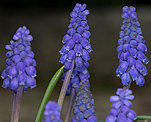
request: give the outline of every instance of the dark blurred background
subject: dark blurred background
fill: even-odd
[[[87,7],[90,11],[90,15],[88,15],[88,23],[90,27],[91,37],[91,43],[93,50],[90,54],[91,57],[89,70],[90,74],[91,90],[95,101],[96,111],[96,115],[99,120],[107,117],[109,112],[111,108],[111,104],[109,100],[110,96],[115,94],[117,88],[122,87],[120,79],[116,77],[115,71],[118,66],[118,63],[116,47],[118,46],[117,40],[119,39],[119,35],[120,27],[122,22],[121,15],[122,11],[122,7],[126,5],[131,6],[131,5],[136,7],[139,21],[140,22],[144,38],[145,38],[148,51],[146,55],[151,62],[151,1],[147,0],[78,0],[28,0],[24,1],[18,0],[6,0],[4,1],[0,1],[0,70],[1,74],[4,69],[5,69],[6,53],[5,45],[9,43],[16,31],[18,27],[25,25],[31,32],[34,38],[32,42],[32,50],[34,51],[37,64],[36,68],[37,70],[37,87],[31,90],[29,88],[27,93],[23,94],[21,106],[20,121],[23,122],[34,122],[39,106],[46,88],[51,78],[56,71],[62,66],[59,62],[60,55],[59,51],[63,45],[62,42],[62,38],[66,33],[68,29],[68,25],[70,24],[70,13],[77,2],[78,3],[86,3]],[[149,74],[145,77],[146,81],[145,85],[142,87],[136,86],[135,82],[132,83],[131,88],[135,97],[133,101],[133,108],[137,113],[139,115],[151,115],[150,107],[151,105],[151,81],[150,83],[151,75],[151,66],[150,62],[147,66],[148,72]],[[8,122],[10,119],[11,103],[11,99],[12,92],[7,89],[0,88],[0,122]],[[50,99],[57,101],[59,93],[62,83],[61,78],[58,82]],[[66,113],[66,109],[68,102],[69,98],[67,96],[63,108],[63,113]],[[0,84],[2,85],[3,80],[0,78]]]

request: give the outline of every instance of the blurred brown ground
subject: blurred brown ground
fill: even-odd
[[[0,73],[5,68],[6,52],[5,45],[9,43],[18,27],[25,25],[28,29],[29,28],[34,38],[32,42],[32,48],[35,54],[35,58],[37,62],[37,67],[36,65],[37,73],[37,87],[31,90],[29,89],[27,93],[23,94],[21,106],[20,122],[34,122],[38,109],[47,85],[48,85],[49,81],[53,75],[61,65],[59,62],[60,55],[58,51],[60,50],[63,45],[61,41],[63,36],[66,34],[67,28],[70,22],[70,17],[69,15],[73,8],[57,8],[52,10],[44,10],[32,9],[25,11],[0,11]],[[118,65],[117,53],[116,48],[118,45],[117,41],[119,38],[119,33],[122,20],[120,16],[121,14],[121,6],[97,8],[88,8],[91,12],[88,18],[88,23],[90,27],[91,37],[91,43],[93,50],[90,54],[91,58],[89,62],[90,64],[89,70],[90,74],[91,89],[95,102],[96,111],[96,115],[99,120],[107,117],[109,112],[111,108],[111,104],[109,100],[110,96],[115,94],[117,88],[122,86],[120,79],[115,76],[115,71]],[[142,87],[135,86],[135,82],[133,82],[131,88],[135,97],[133,101],[133,107],[132,109],[136,111],[138,115],[151,115],[151,96],[151,81],[150,83],[151,75],[151,63],[147,64],[148,74],[145,78],[147,83]],[[148,51],[146,55],[151,62],[151,7],[143,6],[138,6],[137,9],[138,18],[141,25],[142,31],[145,38]],[[11,104],[11,91],[0,88],[0,122],[7,122],[10,120]],[[50,99],[57,101],[59,93],[62,83],[61,79],[55,88],[53,93]],[[63,116],[65,115],[68,102],[68,96],[66,98],[63,109]],[[2,84],[2,79],[0,79],[0,83]]]

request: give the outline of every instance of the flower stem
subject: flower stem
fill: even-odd
[[[64,82],[63,81],[63,86],[62,86],[60,94],[58,99],[58,103],[61,107],[62,108],[63,103],[67,89],[71,76],[74,66],[74,61],[73,59],[71,69],[67,71]],[[61,109],[60,110],[61,112]]]
[[[19,118],[20,107],[22,94],[23,88],[23,86],[19,86],[17,92],[16,98],[15,102],[16,100],[15,104],[14,117],[14,118],[13,122],[18,122]]]
[[[42,118],[45,104],[47,103],[54,88],[57,82],[60,77],[60,75],[61,75],[64,68],[64,66],[62,66],[55,74],[52,78],[50,82],[44,95],[43,99],[39,108],[39,110],[37,114],[35,122],[40,122]]]
[[[11,118],[10,122],[13,122],[14,118],[15,105],[16,101],[16,94],[17,93],[13,92],[12,97],[12,103],[11,114]]]
[[[65,121],[63,122],[69,122],[69,119],[71,115],[71,112],[73,105],[75,97],[75,88],[72,87],[70,98],[67,111],[66,118],[65,116]]]

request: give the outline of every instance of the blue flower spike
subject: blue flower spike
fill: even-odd
[[[132,108],[132,103],[128,100],[133,100],[134,98],[133,94],[132,96],[132,91],[128,89],[126,89],[118,88],[116,94],[119,96],[112,96],[110,97],[110,101],[113,102],[111,106],[112,106],[112,108],[110,112],[109,111],[109,115],[106,119],[105,122],[134,122],[132,121],[136,120],[136,115],[135,111],[134,111],[130,108]]]
[[[43,117],[41,122],[64,122],[61,120],[61,116],[60,109],[61,108],[59,104],[53,101],[48,101],[48,102],[45,106],[45,111],[44,109]]]
[[[86,78],[87,80],[89,77],[89,73],[87,69],[89,65],[87,61],[90,60],[89,54],[92,50],[90,43],[90,37],[91,35],[89,31],[88,32],[89,27],[87,23],[87,18],[86,16],[90,13],[89,10],[85,10],[86,6],[86,4],[81,4],[77,3],[74,8],[70,15],[72,17],[70,21],[70,25],[68,26],[69,30],[68,30],[66,35],[63,37],[62,41],[64,45],[59,52],[62,56],[61,55],[60,62],[65,65],[64,72],[62,73],[66,74],[66,73],[71,67],[72,61],[75,60],[75,64],[73,70],[72,77],[71,77],[67,92],[67,93],[65,94],[70,95],[71,87],[73,87],[76,89],[76,93],[78,91],[79,81],[80,81]],[[64,74],[62,80],[64,80],[65,76]]]
[[[35,81],[36,71],[35,67],[36,65],[36,61],[32,58],[34,58],[34,54],[32,50],[31,49],[31,42],[33,39],[32,35],[29,35],[30,31],[24,26],[23,27],[19,27],[16,33],[13,37],[13,39],[16,41],[11,40],[10,43],[10,45],[6,45],[5,47],[8,51],[9,50],[6,54],[6,56],[8,59],[6,61],[6,69],[2,72],[2,76],[0,76],[4,79],[2,87],[4,88],[8,88],[13,91],[16,92],[17,92],[18,86],[23,86],[23,92],[26,92],[28,87],[32,88],[36,87],[36,79]]]
[[[149,62],[145,54],[147,51],[147,46],[145,45],[145,41],[143,35],[142,37],[142,32],[140,27],[140,23],[138,22],[137,15],[135,11],[135,7],[129,6],[131,7],[126,6],[124,7],[123,8],[123,13],[121,17],[124,19],[122,23],[120,34],[120,38],[118,41],[119,46],[117,47],[119,62],[120,62],[119,66],[116,71],[116,75],[121,78],[123,85],[128,85],[128,84],[131,80],[136,81],[136,84],[140,86],[143,86],[145,82],[144,77],[147,73],[147,69],[145,65],[146,64]]]
[[[98,122],[98,120],[95,116],[94,100],[92,97],[92,95],[90,91],[90,85],[88,80],[83,80],[85,81],[81,81],[79,85],[79,90],[78,90],[74,106],[73,112],[75,116],[71,119],[71,122]]]

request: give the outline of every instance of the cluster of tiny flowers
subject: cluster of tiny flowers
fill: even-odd
[[[51,101],[50,101],[45,105],[45,109],[43,114],[44,114],[43,118],[41,122],[63,122],[61,119],[60,108],[61,108],[59,104],[55,102]]]
[[[81,80],[90,78],[89,77],[89,73],[87,69],[90,63],[86,62],[90,59],[89,54],[92,50],[90,43],[90,37],[91,35],[89,31],[88,32],[89,27],[87,23],[87,19],[86,15],[90,14],[88,10],[85,10],[86,6],[86,4],[79,4],[77,3],[70,15],[72,17],[70,22],[72,23],[68,26],[69,30],[68,30],[66,35],[64,36],[62,41],[64,44],[64,45],[60,51],[61,56],[60,61],[65,66],[64,70],[64,74],[62,79],[64,80],[66,73],[70,68],[71,70],[72,61],[74,60],[75,62],[72,75],[70,81],[67,92],[67,94],[71,94],[70,93],[71,86],[75,88],[77,93],[80,79]]]
[[[132,106],[132,103],[128,100],[133,100],[134,98],[133,94],[132,96],[132,91],[128,89],[126,89],[118,88],[116,94],[119,96],[112,96],[110,97],[110,101],[113,102],[111,106],[112,106],[112,108],[110,112],[109,111],[109,115],[106,119],[105,122],[134,122],[132,121],[136,119],[136,115],[135,111],[131,110]]]
[[[16,92],[18,87],[19,86],[23,86],[23,92],[26,92],[27,88],[28,87],[32,88],[36,87],[36,81],[34,78],[36,75],[36,69],[34,68],[36,65],[36,63],[34,59],[34,54],[31,50],[31,45],[30,41],[34,40],[33,39],[33,38],[30,34],[29,36],[30,31],[24,26],[23,27],[19,27],[19,28],[16,32],[16,33],[13,37],[13,39],[17,41],[10,40],[10,45],[6,45],[5,49],[10,50],[6,53],[6,57],[8,58],[6,61],[6,68],[3,72],[1,77],[4,79],[2,87],[7,88]]]
[[[145,65],[143,64],[147,64],[149,62],[145,55],[145,54],[147,51],[147,47],[146,47],[144,38],[142,35],[142,33],[139,22],[137,20],[137,15],[135,11],[135,7],[129,7],[125,6],[124,8],[123,6],[123,11],[122,18],[124,19],[123,22],[120,33],[120,38],[118,41],[119,46],[117,48],[118,53],[118,57],[120,60],[120,64],[116,71],[117,76],[118,76],[121,78],[123,85],[127,85],[130,81],[131,79],[136,82],[137,85],[142,86],[144,85],[145,81],[143,75],[144,77],[147,73],[147,70]]]
[[[80,82],[79,86],[79,90],[78,90],[74,106],[73,112],[75,116],[71,119],[71,122],[98,122],[98,120],[95,116],[94,100],[93,98],[92,100],[92,95],[89,88],[90,86],[89,81],[87,80]]]

